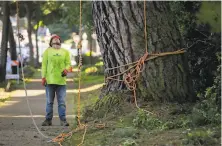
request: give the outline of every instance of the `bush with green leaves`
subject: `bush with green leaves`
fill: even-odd
[[[103,66],[92,66],[85,68],[84,71],[87,75],[103,75],[104,73],[104,71]]]
[[[133,120],[133,125],[136,127],[143,128],[151,130],[158,128],[162,128],[163,124],[163,122],[157,118],[141,109],[139,109],[136,116]]]
[[[27,77],[32,77],[33,75],[36,71],[36,69],[34,67],[30,66],[25,66],[24,69],[24,76]],[[21,71],[21,70],[20,69],[20,71]]]
[[[191,123],[190,119],[186,116],[181,116],[183,117],[177,117],[173,120],[166,121],[162,126],[162,129],[169,129],[184,128],[189,127]]]
[[[211,129],[207,130],[201,129],[203,130],[195,130],[187,133],[186,137],[183,141],[183,144],[186,145],[192,145],[209,146],[215,146],[219,145],[218,140],[218,139],[214,137],[214,131],[210,130]]]
[[[196,125],[217,124],[215,125],[220,124],[221,120],[221,115],[220,111],[221,107],[220,100],[221,102],[221,76],[220,69],[221,71],[221,67],[219,64],[217,71],[217,76],[215,77],[213,86],[206,89],[205,94],[199,94],[200,100],[201,98],[200,102],[195,105],[192,112],[191,117],[192,123]]]
[[[137,146],[137,142],[136,144],[135,140],[131,139],[126,139],[122,144],[122,146]]]
[[[217,68],[220,63],[217,58],[216,55],[217,52],[221,52],[220,47],[221,49],[221,32],[220,28],[221,24],[220,14],[221,6],[220,2],[215,2],[211,1],[211,2],[196,1],[190,2],[192,1],[172,1],[170,5],[172,11],[175,15],[177,21],[179,25],[179,29],[182,35],[182,37],[186,45],[184,48],[187,48],[188,59],[190,75],[193,83],[193,88],[196,93],[203,92],[207,89],[205,88],[212,86]]]
[[[94,56],[88,56],[87,54],[83,54],[85,55],[82,55],[82,58],[83,64],[87,65],[91,65],[89,64],[93,65],[97,63],[99,60],[100,62],[100,57]],[[78,57],[76,58],[77,60],[76,61],[78,62]]]

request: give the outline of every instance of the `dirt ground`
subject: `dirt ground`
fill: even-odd
[[[46,127],[42,127],[41,124],[43,122],[45,115],[45,104],[46,106],[45,89],[41,84],[41,80],[40,75],[29,81],[27,85],[27,95],[33,115],[35,121],[37,125],[40,130],[45,136],[49,137],[49,139],[45,138],[39,134],[34,125],[28,109],[27,102],[25,94],[25,90],[22,88],[16,90],[12,92],[10,100],[5,102],[4,104],[0,106],[0,146],[49,146],[58,145],[58,144],[46,142],[51,138],[53,138],[61,132],[65,132],[70,130],[70,127],[64,127],[60,126],[60,122],[58,117],[57,106],[57,101],[55,98],[54,107],[54,116],[52,126]],[[73,110],[74,104],[71,102],[74,96],[73,93],[73,83],[71,79],[73,75],[69,75],[67,83],[67,95],[66,99],[67,103],[67,120],[71,125],[74,118]]]

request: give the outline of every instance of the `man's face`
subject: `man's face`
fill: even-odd
[[[60,49],[61,47],[61,43],[59,39],[57,38],[53,38],[52,43],[52,47],[56,49]]]

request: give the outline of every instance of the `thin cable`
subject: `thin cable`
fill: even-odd
[[[78,48],[79,50],[79,62],[78,73],[79,77],[78,88],[79,86],[78,92],[78,96],[77,107],[78,105],[77,110],[77,112],[78,124],[81,125],[80,120],[80,111],[81,113],[80,108],[80,102],[81,94],[80,96],[81,90],[81,64],[82,64],[81,60],[82,62],[81,57],[81,51],[82,45]],[[80,43],[82,43],[81,40],[81,29],[82,23],[81,25],[82,21],[81,23],[82,19],[81,20],[82,13],[82,9],[81,0],[80,1],[80,6],[79,4],[80,9],[80,13],[79,20],[80,24],[79,25],[79,29]]]
[[[19,37],[18,36],[18,40],[19,52],[20,50],[19,55],[19,57],[21,62],[22,78],[25,91],[25,95],[29,111],[30,114],[34,125],[37,130],[44,138],[49,139],[49,137],[44,135],[39,129],[34,119],[31,108],[29,102],[27,94],[27,90],[24,76],[23,63],[22,55],[21,54],[21,50]],[[19,12],[18,1],[16,1],[17,15],[17,31],[19,35],[19,19],[18,21],[19,17]]]

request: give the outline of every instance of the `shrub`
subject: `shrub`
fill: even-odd
[[[137,114],[135,118],[133,120],[133,124],[135,127],[144,128],[151,130],[157,128],[162,128],[163,122],[155,117],[145,112],[144,110],[140,109],[139,109]]]
[[[221,90],[221,86],[220,71],[221,67],[219,66],[217,71],[217,75],[214,81],[214,82],[213,86],[206,89],[205,94],[206,95],[200,94],[199,94],[201,101],[195,105],[192,112],[191,117],[192,120],[195,125],[216,124],[220,124],[220,116],[221,118],[220,108]]]
[[[196,131],[188,132],[186,137],[183,142],[186,145],[194,145],[209,146],[216,146],[218,144],[217,139],[213,137],[214,133],[213,131],[209,130],[194,130]]]

